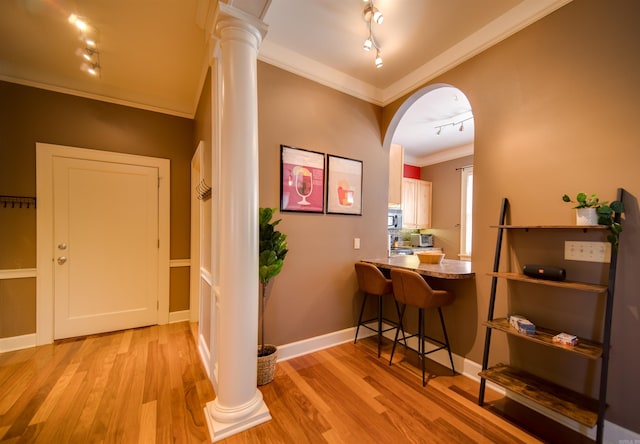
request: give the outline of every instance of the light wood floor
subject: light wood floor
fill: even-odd
[[[61,341],[36,348],[0,354],[0,443],[195,443],[210,442],[203,410],[205,404],[216,397],[198,356],[192,333],[193,325],[185,322]],[[476,406],[477,385],[464,376],[451,377],[449,370],[434,364],[430,367],[431,377],[426,387],[421,387],[419,371],[398,352],[398,363],[388,366],[389,343],[385,344],[383,358],[377,359],[374,340],[364,339],[287,361],[278,364],[275,381],[261,388],[273,420],[222,441],[227,444],[246,443],[474,443],[531,443],[540,441],[486,409]],[[496,395],[488,393],[489,399],[499,403]]]

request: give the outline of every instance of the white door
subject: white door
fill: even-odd
[[[158,169],[154,167],[60,157],[53,158],[54,275],[54,338],[56,339],[156,324],[158,319]]]

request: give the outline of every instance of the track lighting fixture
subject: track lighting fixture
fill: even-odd
[[[375,64],[377,68],[381,68],[383,65],[383,61],[380,54],[381,50],[374,36],[372,28],[372,23],[381,24],[384,18],[382,14],[374,5],[373,0],[363,0],[365,4],[363,12],[363,18],[367,23],[368,31],[368,35],[363,44],[363,49],[366,51],[376,50]]]
[[[80,39],[84,44],[84,48],[78,49],[77,53],[85,61],[81,65],[81,69],[91,75],[97,77],[101,76],[100,54],[94,36],[97,35],[97,30],[89,24],[88,20],[75,14],[70,14],[68,18],[69,23],[76,27],[80,32]]]
[[[436,134],[437,135],[441,135],[443,127],[452,126],[454,127],[459,125],[458,131],[463,133],[464,129],[464,122],[466,122],[473,119],[473,116],[472,116],[459,121],[452,121],[452,122],[441,125],[440,125],[433,127],[437,129]]]

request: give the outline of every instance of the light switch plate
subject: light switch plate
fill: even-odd
[[[353,244],[353,248],[356,249],[360,249],[360,238],[354,238]]]
[[[585,261],[589,262],[608,263],[610,262],[611,254],[611,245],[609,242],[565,241],[565,248],[564,257],[566,260]]]

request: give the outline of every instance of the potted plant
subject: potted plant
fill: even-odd
[[[263,385],[273,381],[277,356],[277,349],[275,345],[265,344],[264,327],[264,312],[267,296],[267,286],[272,278],[281,272],[284,259],[288,251],[287,247],[286,236],[277,230],[275,226],[280,223],[281,219],[271,221],[276,208],[259,208],[259,279],[261,287],[260,343],[258,354],[258,385]]]
[[[584,193],[578,193],[574,202],[567,194],[562,196],[563,201],[578,204],[574,207],[577,212],[577,225],[603,225],[608,226],[610,232],[607,237],[613,248],[617,251],[619,240],[619,235],[622,230],[620,223],[616,222],[616,215],[622,215],[624,212],[624,206],[621,201],[601,202],[596,194],[592,194],[588,196]],[[589,210],[596,216],[583,216],[579,214],[580,210]]]

